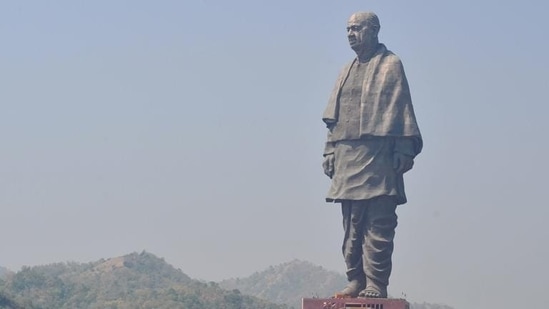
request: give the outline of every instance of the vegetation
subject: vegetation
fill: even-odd
[[[1,293],[0,294],[0,308],[3,309],[23,309],[23,307],[19,304],[14,301],[9,297]]]
[[[25,268],[0,283],[0,293],[16,295],[15,300],[25,308],[50,309],[191,309],[213,308],[234,309],[282,309],[286,306],[277,305],[249,296],[243,295],[237,290],[222,290],[217,283],[206,283],[191,279],[186,275],[150,253],[134,253],[121,257],[84,264],[74,263],[61,263]],[[12,308],[5,305],[4,308]]]

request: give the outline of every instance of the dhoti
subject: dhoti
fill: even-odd
[[[342,249],[347,269],[347,276],[349,281],[356,280],[363,281],[366,277],[366,288],[370,287],[385,294],[392,268],[391,258],[394,246],[393,241],[397,224],[396,202],[394,197],[382,196],[370,200],[356,201],[342,201],[343,226],[345,233]]]

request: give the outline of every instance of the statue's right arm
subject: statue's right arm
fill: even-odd
[[[324,150],[323,156],[324,158],[322,166],[323,166],[324,172],[328,177],[332,178],[334,172],[335,154],[335,143],[330,141],[330,139],[331,131],[328,131],[328,135]]]

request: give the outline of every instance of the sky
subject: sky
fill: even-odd
[[[409,202],[398,209],[399,218],[389,293],[412,301],[444,303],[459,308],[543,308],[549,280],[548,207],[545,195],[549,165],[547,90],[549,86],[548,4],[541,0],[423,1],[158,0],[34,1],[0,1],[0,151],[0,265],[11,269],[64,261],[88,262],[145,250],[161,257],[193,278],[210,281],[246,276],[270,266],[299,258],[344,273],[340,206],[323,202],[330,182],[321,169],[323,145],[326,132],[320,118],[340,68],[355,57],[346,40],[346,21],[354,11],[376,11],[381,21],[380,40],[403,60],[425,146],[405,180]]]

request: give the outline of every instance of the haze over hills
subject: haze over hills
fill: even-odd
[[[296,308],[300,308],[301,304],[301,298],[306,297],[329,297],[333,295],[334,291],[344,286],[347,281],[345,277],[337,272],[329,271],[320,266],[315,265],[309,262],[297,260],[270,267],[260,272],[257,272],[246,278],[236,278],[225,280],[220,282],[221,287],[227,289],[239,289],[243,294],[253,295],[280,304],[288,304]]]
[[[219,283],[194,280],[182,272],[151,253],[141,252],[89,263],[57,263],[43,266],[25,267],[15,273],[3,268],[0,277],[0,309],[133,309],[137,308],[148,309],[193,309],[214,308],[237,309],[274,309],[301,308],[301,297],[329,297],[346,284],[346,278],[341,274],[305,261],[296,260],[270,267],[245,278],[232,278]],[[424,304],[412,304],[412,309],[453,309],[449,306],[423,303]]]
[[[0,279],[2,279],[6,277],[7,275],[13,273],[10,270],[4,267],[0,266]]]

